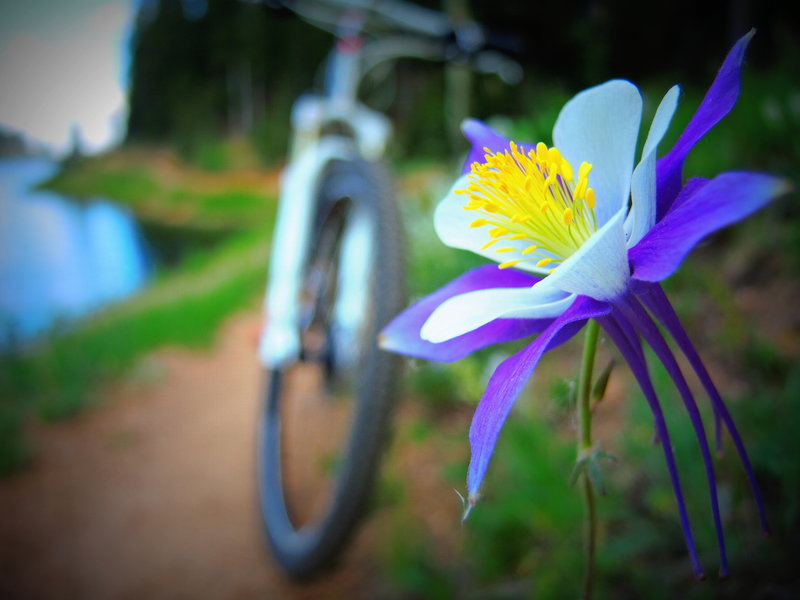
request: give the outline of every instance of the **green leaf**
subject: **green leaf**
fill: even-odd
[[[605,395],[609,379],[612,371],[615,365],[615,360],[612,358],[596,380],[592,390],[592,399],[595,405],[596,404],[602,401]]]

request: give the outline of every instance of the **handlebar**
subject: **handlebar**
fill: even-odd
[[[314,25],[338,37],[342,35],[343,15],[356,15],[357,29],[370,32],[391,31],[395,34],[371,46],[365,70],[389,59],[408,57],[436,60],[468,65],[480,73],[497,75],[507,84],[518,83],[522,78],[523,70],[519,63],[509,55],[519,53],[519,45],[490,32],[473,20],[455,22],[443,13],[401,0],[261,0],[270,6],[289,9]]]
[[[266,0],[271,5],[289,9],[319,27],[335,34],[343,14],[357,12],[363,13],[365,17],[364,27],[368,30],[379,30],[386,27],[417,34],[435,37],[447,36],[452,30],[450,20],[442,13],[400,0]]]

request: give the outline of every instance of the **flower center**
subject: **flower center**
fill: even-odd
[[[495,251],[502,254],[508,253],[508,259],[500,264],[500,268],[510,268],[521,262],[536,261],[537,268],[554,264],[550,271],[580,248],[597,229],[597,221],[594,213],[595,193],[588,185],[588,176],[593,165],[585,162],[580,165],[576,183],[572,166],[555,147],[549,148],[542,142],[526,153],[512,141],[509,149],[501,153],[494,153],[485,147],[485,163],[473,162],[468,178],[470,182],[467,187],[455,192],[469,197],[464,208],[478,213],[482,216],[471,222],[471,228],[487,227],[488,242],[480,249],[496,246]]]

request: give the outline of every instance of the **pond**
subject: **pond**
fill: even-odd
[[[102,306],[130,295],[144,284],[150,272],[149,262],[138,226],[131,213],[103,199],[93,199],[88,202],[77,202],[55,193],[34,189],[35,184],[54,174],[59,165],[50,159],[25,157],[0,159],[0,349],[7,350],[48,330],[58,323],[66,322],[88,314]]]

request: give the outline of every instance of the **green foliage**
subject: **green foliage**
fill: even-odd
[[[661,448],[653,443],[653,420],[643,397],[631,379],[614,441],[618,461],[602,464],[607,493],[597,498],[600,527],[596,597],[627,599],[709,598],[791,597],[799,591],[793,564],[800,518],[800,471],[795,464],[800,448],[796,432],[800,407],[800,368],[761,339],[753,359],[744,350],[747,343],[727,350],[742,359],[749,383],[739,396],[726,398],[742,433],[763,492],[774,535],[762,540],[749,486],[732,442],[727,437],[724,455],[714,460],[732,575],[731,581],[716,581],[713,570],[719,563],[709,505],[707,481],[694,432],[670,378],[662,368],[653,368],[654,382],[666,414],[700,558],[710,578],[702,583],[694,581]],[[582,541],[584,517],[579,490],[569,486],[575,458],[575,443],[556,428],[549,416],[551,399],[545,397],[530,403],[523,400],[504,426],[484,487],[484,496],[465,522],[460,556],[444,562],[432,560],[430,544],[422,532],[410,536],[408,524],[399,525],[391,541],[402,549],[386,556],[387,568],[400,587],[426,597],[439,597],[418,590],[423,583],[448,581],[455,596],[467,593],[478,598],[574,598],[579,592],[583,570]],[[466,466],[462,461],[445,466],[454,485],[461,487]],[[712,423],[705,396],[698,395],[706,423]],[[451,564],[464,566],[456,573]]]
[[[579,493],[569,486],[570,474],[574,461],[574,443],[556,440],[547,423],[540,417],[518,415],[508,421],[501,436],[485,486],[486,496],[470,515],[466,525],[468,536],[465,545],[465,552],[475,566],[482,585],[514,578],[533,583],[523,587],[527,590],[532,589],[536,598],[559,598],[574,585],[575,573],[580,571],[581,524],[582,510]]]
[[[27,440],[22,435],[26,413],[30,411],[30,407],[25,396],[21,394],[12,394],[10,390],[23,390],[30,389],[34,381],[32,371],[29,363],[17,356],[11,355],[0,355],[0,476],[13,472],[29,460],[31,453]]]
[[[211,153],[203,165],[205,170],[222,170],[212,175],[198,172],[185,163],[176,162],[174,156],[157,149],[118,152],[103,156],[85,158],[79,163],[68,166],[38,186],[78,199],[106,198],[132,209],[145,224],[157,227],[170,227],[175,230],[195,230],[199,232],[229,232],[272,223],[277,198],[265,191],[263,184],[254,184],[253,179],[245,170],[226,170],[234,161],[234,151],[229,143],[216,141],[207,147]]]
[[[293,101],[290,91],[285,89],[279,89],[270,103],[269,108],[255,120],[252,130],[248,136],[262,164],[267,165],[279,164],[286,158],[290,139],[290,113]]]
[[[204,14],[191,16],[184,13],[182,3],[177,0],[162,0],[142,4],[131,41],[130,107],[127,131],[127,141],[172,143],[188,161],[207,169],[216,170],[226,167],[225,151],[214,141],[227,136],[251,133],[254,125],[276,110],[288,121],[285,98],[295,96],[310,87],[315,68],[321,62],[330,43],[329,35],[297,19],[258,3],[209,0]]]
[[[563,414],[567,414],[573,410],[576,406],[577,386],[577,379],[554,378],[550,384],[549,389],[549,395],[556,409]]]
[[[800,131],[800,112],[796,105],[796,84],[784,70],[761,71],[754,69],[745,69],[743,75],[742,92],[736,105],[720,127],[713,129],[697,146],[686,161],[686,176],[712,177],[722,171],[739,168],[743,165],[752,170],[768,170],[773,173],[788,175],[796,173],[800,154],[800,145],[794,133]],[[703,88],[687,88],[684,92],[679,108],[663,147],[668,148],[687,123],[702,99]],[[658,94],[654,91],[651,104],[658,100]]]
[[[550,132],[534,123],[561,104],[548,102],[552,88],[577,90],[617,76],[639,81],[646,77],[681,74],[678,80],[692,87],[709,81],[729,47],[731,35],[740,35],[755,24],[759,31],[747,55],[754,64],[780,66],[784,72],[795,73],[781,84],[790,92],[791,81],[797,81],[797,45],[789,24],[794,17],[789,6],[751,5],[746,22],[716,4],[700,6],[689,0],[674,0],[659,13],[659,28],[650,27],[651,17],[642,3],[628,2],[612,7],[608,2],[539,6],[533,11],[528,4],[474,0],[468,4],[472,15],[490,30],[490,40],[510,49],[526,71],[522,83],[508,86],[491,74],[472,74],[469,95],[453,83],[455,66],[447,75],[443,63],[404,59],[385,76],[364,83],[364,99],[390,115],[396,125],[395,156],[445,157],[453,152],[452,142],[460,113],[468,104],[470,116],[486,119],[499,113],[532,122],[533,140],[547,140]],[[331,35],[307,23],[289,11],[272,9],[263,3],[208,0],[205,13],[190,15],[180,0],[156,0],[141,4],[131,40],[130,101],[127,141],[168,143],[179,149],[182,156],[206,168],[221,169],[226,160],[213,140],[233,135],[254,137],[261,158],[273,163],[284,156],[291,100],[321,84],[320,68],[334,41]],[[790,93],[759,106],[767,122],[750,122],[751,131],[766,144],[796,123],[796,102]],[[384,33],[387,27],[368,27],[369,32]],[[433,9],[442,10],[441,3],[427,2]],[[556,21],[560,27],[541,26]]]
[[[87,159],[79,164],[59,172],[51,178],[41,183],[38,187],[57,191],[71,197],[88,198],[95,196],[102,196],[127,205],[133,205],[144,202],[158,193],[158,186],[150,170],[140,167],[134,167],[94,169],[91,159]]]
[[[213,134],[209,133],[178,145],[179,154],[191,164],[208,171],[221,171],[233,166],[233,162],[224,143],[217,138]]]
[[[410,392],[417,397],[422,398],[426,406],[435,412],[461,402],[473,404],[480,398],[488,380],[487,363],[494,356],[491,351],[485,351],[450,364],[432,363],[425,361],[410,361],[407,376]]]
[[[742,397],[727,400],[739,426],[762,488],[776,535],[768,540],[761,539],[751,493],[731,439],[726,440],[725,454],[714,461],[733,578],[723,585],[713,580],[702,584],[693,581],[688,571],[684,543],[677,524],[676,508],[660,448],[652,444],[652,419],[640,394],[634,392],[629,402],[630,422],[638,425],[628,429],[623,439],[623,457],[628,485],[617,492],[623,495],[622,501],[610,505],[606,514],[612,534],[602,542],[603,581],[610,587],[620,586],[630,591],[623,597],[634,597],[646,593],[653,598],[706,598],[711,591],[719,598],[757,597],[767,589],[788,591],[796,585],[794,570],[785,558],[797,550],[792,532],[797,531],[800,481],[792,457],[800,451],[796,434],[800,369],[794,366],[780,378],[775,378],[756,368],[747,368],[749,379],[748,392]],[[705,474],[693,429],[670,380],[661,368],[654,371],[656,387],[666,414],[701,560],[713,578],[713,566],[719,562],[711,519]],[[707,424],[711,421],[705,398],[698,396]],[[630,568],[631,560],[637,564],[635,574]]]
[[[264,196],[248,191],[238,191],[234,190],[232,191],[210,194],[203,199],[202,207],[210,213],[221,213],[227,215],[236,214],[240,215],[244,218],[264,209]]]
[[[430,545],[426,541],[426,536],[420,525],[407,515],[402,515],[393,521],[393,531],[389,537],[390,543],[383,551],[383,561],[387,566],[387,574],[400,590],[411,597],[416,597],[434,600],[445,600],[455,597],[455,584],[450,574],[439,569],[433,558]]]

